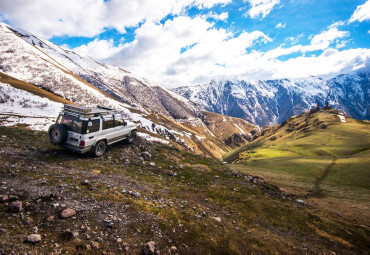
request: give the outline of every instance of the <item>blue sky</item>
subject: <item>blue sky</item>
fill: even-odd
[[[370,0],[157,0],[130,0],[82,0],[78,1],[68,0],[2,0],[0,7],[0,21],[19,27],[55,43],[73,49],[82,54],[90,56],[101,62],[118,66],[168,87],[208,82],[212,79],[242,79],[249,80],[282,78],[301,79],[312,75],[325,78],[329,78],[338,74],[369,70],[370,62]]]

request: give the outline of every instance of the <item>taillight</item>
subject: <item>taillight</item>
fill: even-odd
[[[85,146],[85,141],[84,140],[80,140],[80,145],[79,143],[80,148],[86,147]]]

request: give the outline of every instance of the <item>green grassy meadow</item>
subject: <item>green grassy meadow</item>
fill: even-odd
[[[347,118],[345,123],[340,121],[334,109],[329,111],[321,111],[315,114],[305,114],[288,119],[285,123],[267,130],[264,135],[241,149],[227,155],[224,159],[235,163],[229,165],[232,169],[246,174],[263,176],[268,182],[276,185],[286,192],[311,200],[319,206],[333,209],[341,203],[353,207],[353,211],[359,210],[357,214],[348,216],[367,224],[370,213],[368,202],[370,198],[370,127],[369,123]]]

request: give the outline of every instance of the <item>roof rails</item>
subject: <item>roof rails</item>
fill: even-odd
[[[80,117],[80,116],[87,117],[95,117],[103,115],[114,114],[117,112],[113,109],[101,106],[97,106],[96,108],[70,104],[64,104],[64,108],[63,109],[64,113],[71,116]]]
[[[106,110],[115,111],[114,109],[102,106],[98,105],[97,108]]]

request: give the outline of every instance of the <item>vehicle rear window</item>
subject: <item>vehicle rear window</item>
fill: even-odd
[[[71,131],[74,132],[82,134],[80,133],[82,133],[83,121],[79,120],[74,120],[73,122],[72,129]]]
[[[83,132],[83,127],[84,121],[67,116],[60,116],[59,120],[58,121],[59,124],[63,124],[69,131],[81,134],[85,132]]]

